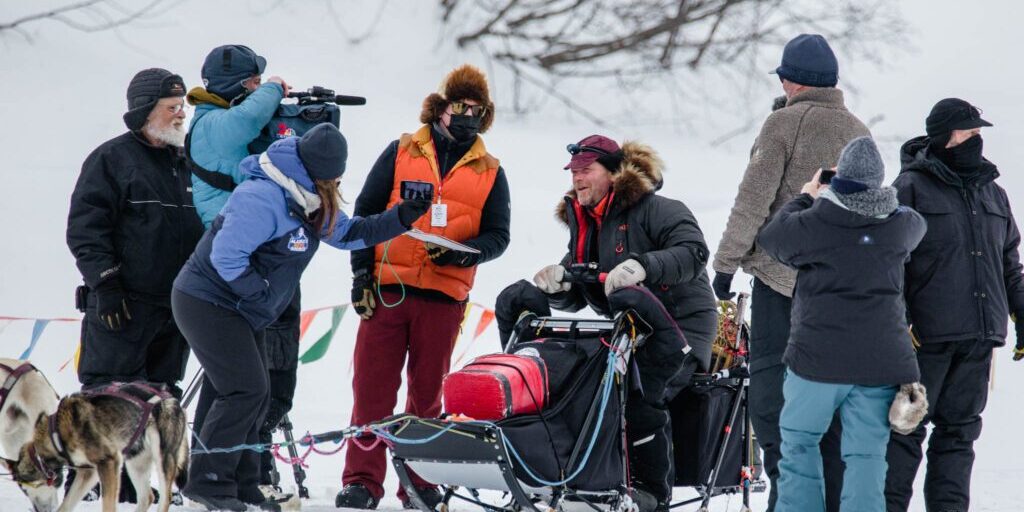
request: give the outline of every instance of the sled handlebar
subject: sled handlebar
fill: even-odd
[[[604,283],[608,273],[604,272],[599,272],[597,263],[574,263],[566,267],[566,271],[562,278],[562,282],[567,283],[587,283],[591,284]]]

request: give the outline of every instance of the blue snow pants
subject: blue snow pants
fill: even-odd
[[[886,454],[890,429],[888,414],[898,386],[863,386],[814,382],[787,371],[783,391],[785,400],[780,419],[780,427],[782,440],[778,497],[775,512],[824,512],[825,506],[823,471],[819,443],[828,429],[837,409],[842,421],[841,451],[843,461],[846,465],[841,496],[841,511],[846,512],[877,512],[885,510],[884,489],[887,469]]]

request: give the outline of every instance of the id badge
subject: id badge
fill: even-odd
[[[439,203],[435,203],[431,205],[431,227],[447,227],[447,204]]]

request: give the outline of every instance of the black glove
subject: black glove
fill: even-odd
[[[735,292],[731,292],[731,285],[734,275],[732,274],[721,272],[716,272],[712,285],[715,294],[718,299],[723,301],[730,300],[736,295]]]
[[[431,202],[424,200],[404,200],[397,205],[399,220],[407,229],[411,229],[413,223],[423,216],[426,212],[430,210]]]
[[[438,266],[453,265],[463,267],[469,267],[475,265],[477,260],[477,255],[472,253],[448,249],[448,248],[431,243],[425,242],[428,257],[432,263]]]
[[[367,271],[363,271],[355,276],[353,280],[353,287],[351,293],[351,297],[353,308],[360,317],[366,320],[370,319],[376,306],[375,300],[373,296],[373,276],[371,272]]]
[[[1016,341],[1013,358],[1014,361],[1018,361],[1024,358],[1024,311],[1015,313],[1014,318],[1016,335]]]
[[[97,314],[103,325],[112,331],[120,331],[131,319],[126,296],[119,280],[115,278],[100,283],[95,290]]]

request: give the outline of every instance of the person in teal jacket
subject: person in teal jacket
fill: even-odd
[[[261,76],[266,66],[266,60],[244,45],[225,45],[213,49],[206,58],[201,73],[205,87],[195,87],[187,95],[189,103],[197,106],[190,127],[189,157],[194,165],[211,172],[228,175],[235,186],[247,178],[239,169],[239,163],[249,155],[248,145],[273,116],[278,106],[291,88],[277,75],[261,85]],[[193,201],[205,228],[209,229],[231,194],[230,190],[218,188],[192,172]]]

